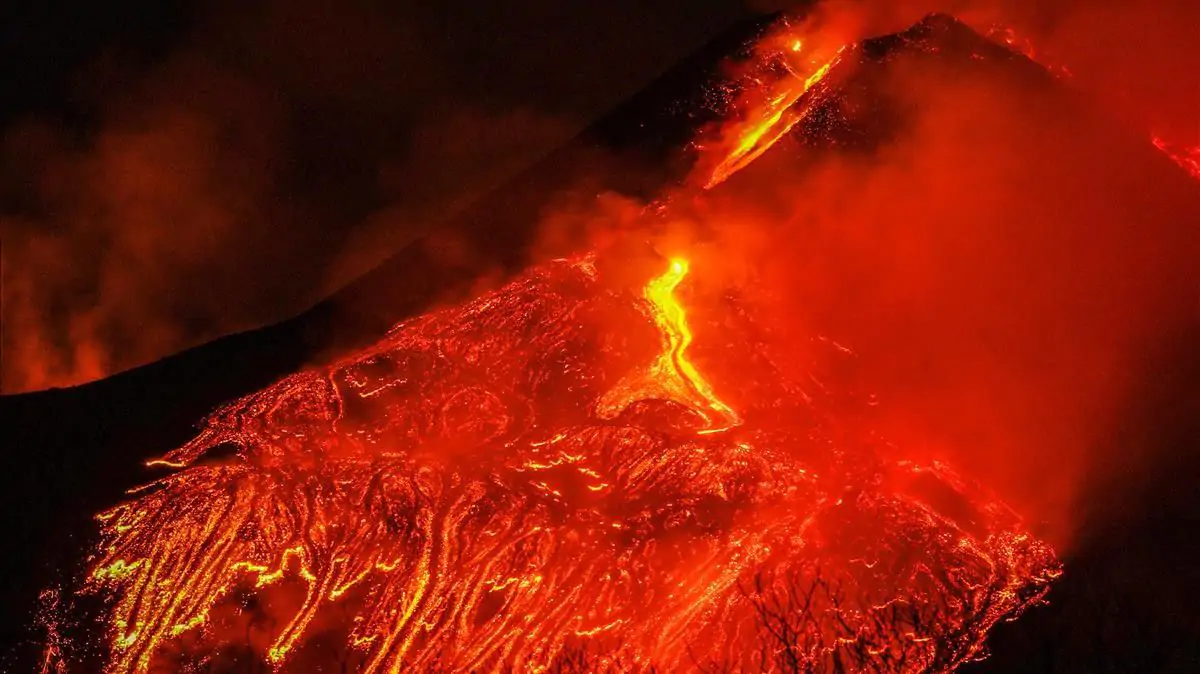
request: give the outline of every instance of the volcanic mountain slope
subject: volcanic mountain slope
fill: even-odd
[[[140,672],[197,661],[227,672],[261,659],[296,672],[347,664],[356,671],[493,671],[586,666],[587,671],[642,671],[711,665],[741,671],[945,671],[976,655],[990,626],[1037,599],[1059,571],[1052,550],[1029,535],[1013,512],[943,466],[888,462],[874,452],[873,441],[806,383],[789,381],[769,364],[797,355],[794,337],[774,346],[724,320],[725,359],[717,380],[740,397],[736,409],[720,399],[688,352],[693,333],[677,291],[689,268],[675,259],[638,294],[612,287],[597,260],[552,262],[471,303],[403,322],[379,344],[327,368],[307,370],[215,412],[197,439],[153,463],[175,471],[101,516],[105,540],[89,581],[96,590],[112,592],[110,670]]]
[[[416,246],[301,319],[255,333],[238,336],[147,368],[74,390],[5,399],[5,414],[28,468],[10,491],[21,504],[48,502],[72,523],[64,527],[58,515],[29,518],[13,528],[16,547],[39,556],[50,542],[78,554],[81,539],[51,535],[65,530],[86,538],[90,513],[118,500],[120,490],[136,484],[135,462],[184,443],[195,420],[217,403],[256,388],[290,371],[332,342],[333,328],[363,335],[353,342],[371,341],[373,329],[417,312],[440,294],[438,286],[466,288],[479,273],[499,268],[509,274],[523,268],[541,208],[578,184],[578,178],[600,176],[588,188],[616,187],[645,196],[657,195],[662,185],[694,179],[704,167],[683,144],[727,110],[703,103],[713,97],[714,64],[727,53],[749,53],[748,35],[762,35],[764,26],[753,26],[714,46],[713,50],[681,68],[629,107],[599,125],[576,149],[558,154],[469,211],[456,224],[477,255],[455,259],[431,253],[438,245]],[[861,94],[874,92],[880,68],[897,54],[926,53],[926,63],[974,66],[980,53],[992,56],[980,76],[1004,73],[1055,88],[1032,63],[1005,53],[951,21],[935,17],[904,34],[866,43],[856,52],[868,57],[829,71],[826,83],[801,103],[806,111],[783,140],[732,179],[747,182],[774,163],[796,161],[795,143],[836,150],[849,145],[869,149],[882,137],[903,133],[903,125],[880,113],[878,104],[864,105]],[[1174,168],[1156,163],[1159,158],[1149,149],[1139,166],[1154,183],[1174,184]],[[598,137],[601,145],[626,149],[642,159],[632,164],[603,152],[612,165],[600,172],[592,161]],[[616,177],[631,175],[640,179],[617,184]],[[1110,138],[1088,138],[1101,146]],[[18,624],[28,616],[15,615]]]

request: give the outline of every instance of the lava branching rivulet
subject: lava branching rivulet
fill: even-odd
[[[1026,533],[1011,512],[941,466],[883,462],[866,443],[848,443],[820,413],[812,398],[741,400],[739,414],[722,402],[687,353],[693,335],[677,291],[688,266],[677,259],[640,294],[608,283],[591,258],[552,262],[473,302],[403,322],[374,347],[326,368],[302,372],[217,411],[196,439],[157,462],[176,470],[101,516],[105,540],[89,583],[112,597],[110,670],[126,672],[215,658],[258,658],[307,671],[322,659],[369,671],[538,669],[634,670],[708,663],[731,669],[944,670],[977,654],[990,626],[1040,598],[1058,569],[1053,552]],[[744,372],[755,380],[780,377],[778,371]]]

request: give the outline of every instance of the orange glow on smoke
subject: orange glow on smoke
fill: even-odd
[[[686,352],[693,339],[684,309],[673,293],[688,272],[689,266],[686,259],[676,258],[671,260],[667,272],[649,282],[643,293],[653,311],[653,319],[663,337],[663,351],[648,370],[635,376],[632,380],[619,383],[598,404],[598,417],[612,418],[634,401],[656,398],[671,400],[700,411],[705,423],[704,433],[716,433],[740,424],[739,415],[715,395],[711,386],[686,356]]]
[[[1072,76],[1070,69],[1063,64],[1059,63],[1037,48],[1033,41],[1009,26],[995,25],[987,33],[991,39],[1004,45],[1013,51],[1022,55],[1040,65],[1058,78],[1068,78]]]

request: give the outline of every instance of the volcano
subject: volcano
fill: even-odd
[[[936,15],[901,33],[806,53],[785,18],[748,25],[715,43],[558,152],[459,217],[450,233],[423,240],[296,320],[225,340],[96,384],[9,399],[17,441],[35,468],[10,493],[59,510],[11,527],[17,546],[44,560],[35,572],[45,667],[153,671],[198,667],[239,672],[270,665],[288,671],[634,670],[948,671],[980,657],[991,629],[1043,600],[1060,574],[1060,561],[1041,530],[1004,502],[1008,486],[984,459],[962,467],[907,451],[877,411],[911,374],[880,367],[896,340],[879,337],[891,307],[815,258],[787,261],[814,270],[833,291],[816,298],[797,285],[814,332],[798,333],[769,271],[728,281],[705,277],[712,256],[645,243],[683,219],[701,222],[698,238],[719,237],[727,203],[779,206],[759,190],[817,169],[822,160],[867,161],[912,133],[930,99],[896,93],[893,73],[1020,85],[1024,103],[1082,115],[1087,107],[1042,68],[946,16]],[[1114,267],[1103,254],[1071,249],[1085,280],[1095,264],[1117,279],[1106,290],[1183,303],[1195,287],[1165,260],[1192,254],[1191,237],[1152,231]],[[584,236],[559,236],[553,261],[533,254],[546,210],[603,191],[645,204],[603,246]],[[1095,128],[1112,129],[1104,147],[1133,148],[1134,172],[1155,184],[1156,196],[1200,210],[1200,187],[1151,145],[1103,123],[1085,126],[1081,145],[1096,147]],[[1093,295],[1073,288],[1055,299],[1055,316],[1075,330],[1093,327]],[[973,306],[909,304],[1003,333],[1009,326]],[[972,293],[996,298],[975,250],[965,269]],[[1019,228],[1006,236],[1031,244],[1047,233]],[[1066,178],[1055,194],[1074,199],[1079,187]],[[1112,343],[1135,344],[1141,332],[1118,332]],[[1052,430],[1021,424],[1030,439]],[[1079,221],[1082,214],[1064,207],[1055,216]],[[883,387],[883,403],[863,391]]]

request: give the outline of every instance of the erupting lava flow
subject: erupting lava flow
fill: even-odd
[[[289,671],[340,665],[347,671],[638,671],[700,667],[716,671],[946,671],[979,655],[989,628],[1040,599],[1060,570],[1053,549],[1030,535],[1012,510],[947,467],[886,459],[874,434],[843,417],[814,371],[831,355],[793,334],[777,341],[722,299],[688,290],[689,262],[677,257],[639,289],[616,281],[602,253],[546,263],[473,301],[406,320],[373,346],[330,365],[301,372],[215,411],[194,440],[150,464],[172,471],[100,516],[102,539],[87,586],[108,602],[106,668],[114,673],[174,670],[200,661],[218,669],[263,660]],[[805,113],[793,107],[829,73],[829,62],[769,96],[765,114],[735,128],[709,187],[754,160]],[[775,363],[812,350],[813,371],[796,380]]]
[[[818,68],[812,74],[802,78],[789,68],[794,77],[785,79],[780,91],[773,94],[762,110],[757,112],[756,117],[737,131],[733,148],[715,169],[705,187],[709,189],[719,184],[742,168],[751,163],[760,156],[804,118],[808,108],[795,105],[801,98],[823,80],[836,63],[836,57]]]
[[[939,465],[884,464],[864,439],[852,443],[810,395],[780,400],[777,384],[763,383],[740,417],[721,401],[685,353],[693,335],[676,291],[688,267],[677,259],[639,295],[608,284],[590,258],[553,262],[460,308],[446,309],[402,323],[376,347],[325,369],[305,371],[216,412],[198,438],[161,461],[177,470],[101,516],[106,540],[90,583],[113,594],[111,671],[150,671],[165,663],[200,659],[235,644],[279,665],[340,659],[368,672],[524,668],[611,670],[717,663],[732,669],[844,666],[852,670],[947,669],[977,653],[990,626],[1039,598],[1058,569],[1052,551],[1025,533],[1015,515]],[[615,340],[603,325],[655,326],[626,330]],[[771,383],[780,373],[759,369],[751,379]],[[337,655],[320,650],[332,633]]]
[[[1013,28],[1005,26],[994,26],[988,33],[990,37],[1039,64],[1057,77],[1063,78],[1072,76],[1070,69],[1064,65],[1056,63],[1042,55],[1028,38],[1020,36]],[[1156,135],[1150,138],[1153,146],[1168,157],[1193,178],[1200,181],[1200,146],[1190,147],[1182,144],[1172,143]]]

